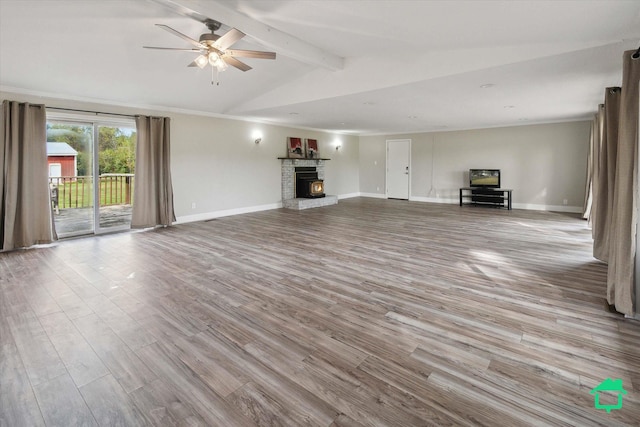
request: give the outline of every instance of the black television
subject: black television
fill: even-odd
[[[469,169],[469,177],[470,187],[500,188],[500,169]]]

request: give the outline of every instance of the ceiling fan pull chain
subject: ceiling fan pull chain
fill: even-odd
[[[214,81],[215,81],[215,85],[218,86],[220,85],[219,76],[219,70],[217,67],[213,66],[211,68],[211,85],[214,85]],[[215,80],[214,77],[214,69],[215,71]]]

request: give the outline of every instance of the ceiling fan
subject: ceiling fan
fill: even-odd
[[[203,68],[210,64],[212,67],[212,74],[214,69],[219,72],[224,70],[230,65],[244,72],[252,69],[249,65],[237,59],[237,57],[264,59],[276,59],[276,53],[250,50],[229,49],[232,45],[245,36],[245,34],[235,28],[233,28],[221,36],[214,33],[221,27],[221,23],[211,19],[206,19],[204,23],[210,31],[210,33],[204,33],[196,40],[166,25],[160,24],[155,25],[189,42],[194,47],[190,48],[176,48],[143,46],[143,48],[150,49],[181,51],[188,51],[200,53],[200,55],[192,62],[187,66]]]

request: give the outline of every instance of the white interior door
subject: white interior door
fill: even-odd
[[[403,140],[387,140],[387,172],[386,176],[387,188],[387,197],[397,199],[409,200],[410,164],[410,146],[411,140],[407,139]]]

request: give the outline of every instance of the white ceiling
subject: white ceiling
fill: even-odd
[[[116,104],[224,115],[291,126],[359,134],[396,133],[477,128],[588,119],[603,99],[604,87],[621,84],[621,52],[640,46],[640,1],[481,1],[323,0],[173,0],[0,0],[0,89]],[[212,87],[210,69],[186,68],[196,55],[189,52],[173,52],[143,49],[142,45],[190,48],[188,43],[153,25],[165,24],[196,39],[207,29],[193,17],[210,17],[225,24],[219,34],[234,26],[248,35],[233,48],[277,51],[276,61],[245,59],[254,68],[246,73],[230,68],[220,75],[221,85]]]

